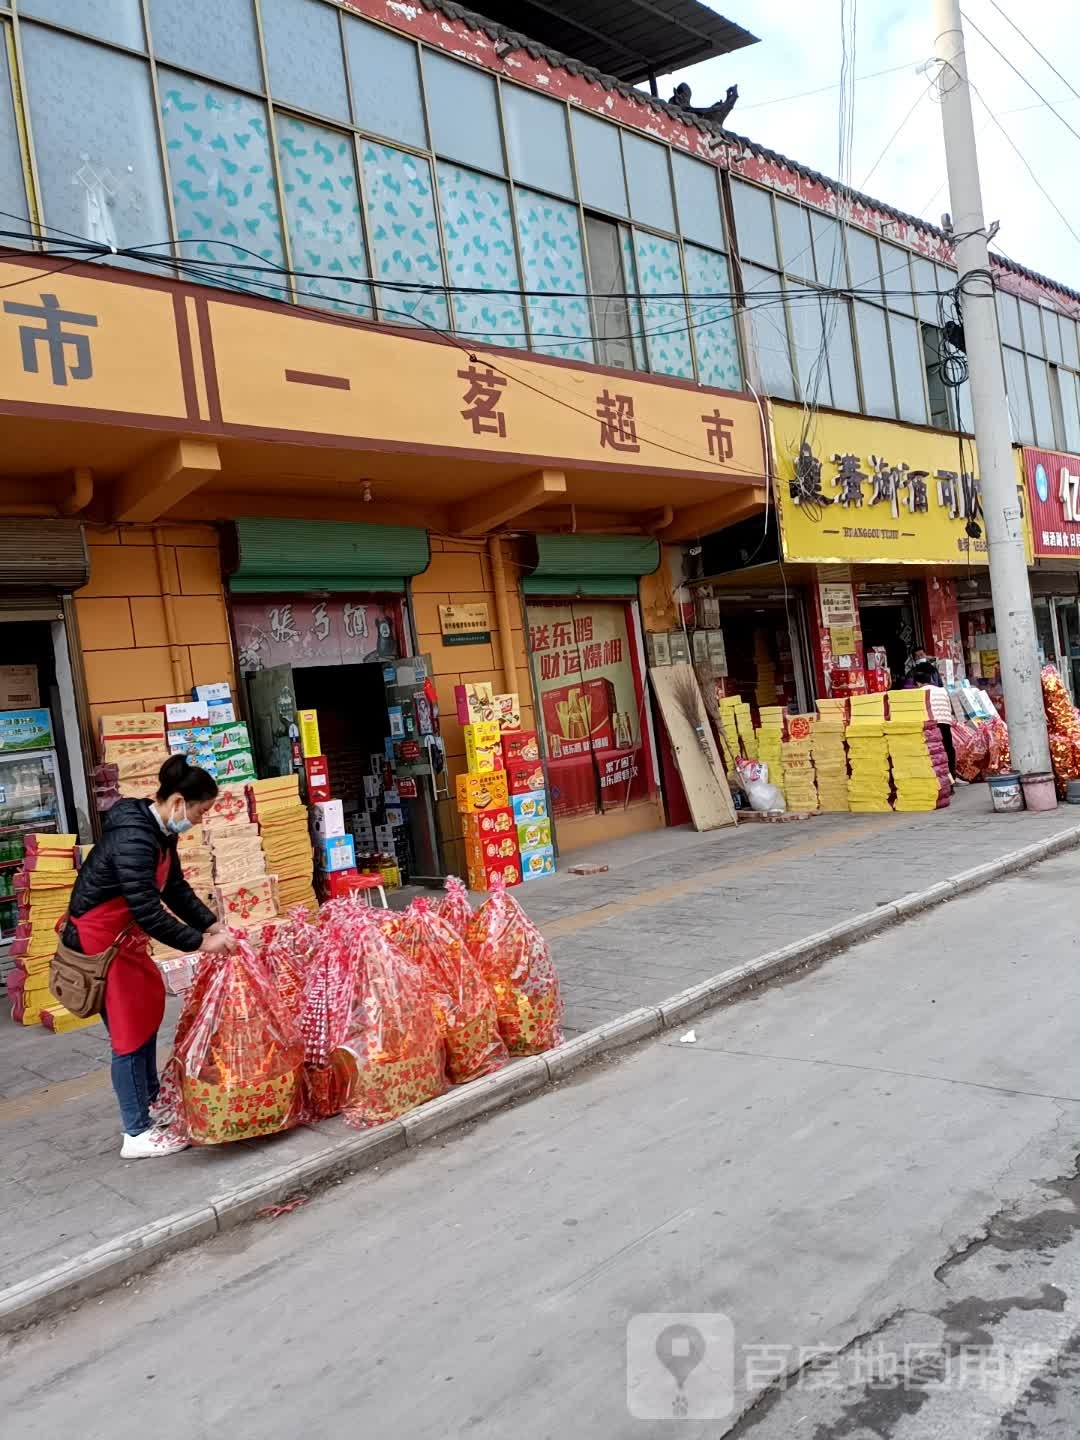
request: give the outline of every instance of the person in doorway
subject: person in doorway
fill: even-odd
[[[928,667],[932,675],[931,684],[938,686],[943,684],[936,662],[929,656],[924,648],[918,647],[914,652],[912,666],[908,673],[908,682],[905,688],[914,688],[917,683],[914,678],[915,669],[922,666]]]
[[[953,714],[948,692],[942,685],[937,669],[928,659],[916,660],[911,672],[912,687],[927,689],[930,693],[930,716],[938,725],[944,750],[948,759],[950,778],[954,790],[956,782],[956,760],[952,734]]]
[[[189,764],[184,755],[174,755],[161,767],[155,800],[122,799],[106,813],[102,838],[94,845],[73,886],[63,936],[64,943],[85,954],[101,953],[120,939],[121,944],[107,975],[103,1016],[112,1047],[111,1073],[123,1127],[121,1155],[124,1160],[162,1156],[186,1148],[186,1142],[168,1131],[172,1118],[158,1108],[157,1038],[165,1007],[165,986],[149,951],[149,937],[181,952],[221,953],[232,949],[235,941],[182,877],[177,850],[177,837],[200,821],[217,796],[217,783],[207,771]]]

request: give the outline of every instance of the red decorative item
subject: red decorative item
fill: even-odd
[[[561,1043],[562,1000],[556,971],[545,939],[511,894],[498,884],[474,916],[469,931],[469,946],[493,995],[503,1038],[511,1055],[538,1054]]]
[[[439,914],[463,939],[467,938],[469,927],[473,914],[466,887],[457,876],[449,876],[445,883],[445,892],[440,904]]]

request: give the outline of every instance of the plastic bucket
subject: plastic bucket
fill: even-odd
[[[1026,802],[1019,775],[1013,771],[1005,774],[989,777],[987,782],[990,790],[994,812],[1007,813],[1022,811]]]
[[[1067,785],[1067,792],[1066,797],[1067,803],[1072,804],[1080,805],[1080,780],[1070,780]]]
[[[1047,811],[1056,809],[1057,803],[1056,789],[1053,774],[1048,772],[1039,772],[1023,776],[1021,781],[1026,808],[1031,811]]]

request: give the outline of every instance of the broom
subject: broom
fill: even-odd
[[[725,726],[716,695],[716,685],[706,666],[699,664],[695,669],[698,688],[706,710],[718,735],[720,749],[728,771],[728,778],[733,780],[736,787],[746,795],[746,786],[736,761],[739,751],[732,743]]]
[[[701,722],[702,697],[694,671],[687,665],[680,668],[678,673],[673,677],[672,694],[679,711],[696,736],[703,756],[707,759],[711,770],[716,773],[715,751],[709,743],[709,739],[704,726]]]

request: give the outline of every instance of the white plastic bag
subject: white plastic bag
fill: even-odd
[[[745,789],[751,808],[756,812],[786,811],[786,801],[781,791],[774,785],[766,781],[752,780],[745,783]]]

